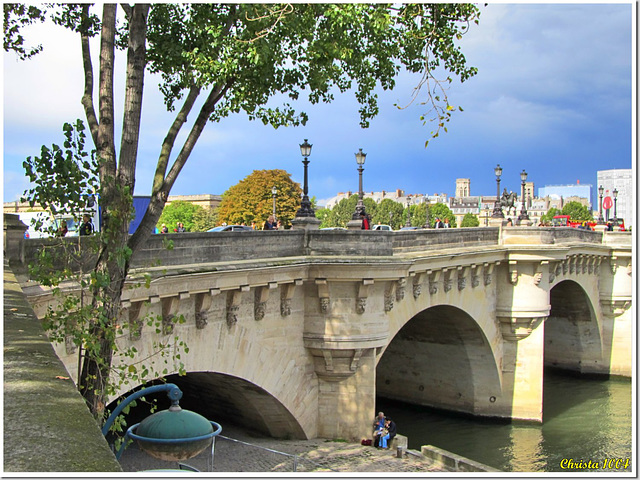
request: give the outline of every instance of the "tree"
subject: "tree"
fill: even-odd
[[[282,221],[284,226],[288,227],[300,206],[302,191],[299,184],[292,181],[287,171],[277,170],[255,170],[237,184],[229,188],[222,196],[222,200],[217,210],[218,221],[230,224],[239,224],[244,223],[248,225],[255,221],[260,229],[273,211],[273,204],[272,187],[277,187],[276,206],[276,218]]]
[[[403,226],[403,205],[389,198],[385,198],[378,205],[375,215],[371,218],[374,224],[386,224],[390,225],[392,229],[396,230]]]
[[[170,232],[173,232],[178,222],[182,222],[184,225],[187,232],[195,231],[194,226],[194,219],[199,211],[204,210],[202,206],[192,204],[192,203],[184,201],[175,201],[165,207],[157,223],[156,228],[160,228],[163,223],[166,224]]]
[[[403,69],[423,75],[416,91],[426,94],[424,121],[434,120],[438,126],[430,135],[435,138],[456,109],[447,99],[446,87],[455,75],[463,82],[475,74],[477,69],[468,66],[457,42],[469,28],[469,22],[478,22],[479,9],[467,4],[386,5],[382,4],[233,4],[211,3],[177,4],[121,4],[125,23],[117,24],[118,4],[100,4],[100,14],[93,14],[91,4],[64,4],[32,9],[16,4],[4,4],[4,48],[24,59],[38,52],[39,47],[26,48],[20,27],[47,18],[79,34],[84,74],[82,102],[99,166],[100,195],[104,224],[99,236],[100,248],[94,271],[102,280],[93,284],[94,307],[101,308],[103,320],[91,323],[86,334],[101,339],[101,347],[84,358],[79,388],[96,417],[102,413],[113,352],[110,341],[119,313],[123,287],[129,271],[131,255],[140,248],[153,232],[171,190],[208,121],[218,122],[239,111],[274,127],[306,124],[307,116],[285,101],[281,107],[269,106],[270,98],[282,94],[295,102],[303,91],[312,103],[331,102],[337,89],[341,94],[352,88],[360,105],[360,122],[364,128],[378,112],[375,88],[393,89],[396,76]],[[177,113],[162,142],[151,189],[151,200],[143,219],[133,235],[128,234],[134,188],[145,72],[158,73],[162,79],[160,87],[168,110]],[[115,139],[114,70],[115,51],[120,48],[127,50],[125,94],[119,148]],[[100,44],[98,75],[94,75],[90,41],[99,34]],[[181,147],[175,144],[188,119],[193,120]],[[437,69],[452,74],[441,82],[433,76]],[[97,109],[94,100],[94,78],[98,78]]]
[[[328,226],[327,221],[329,217],[331,210],[327,209],[329,208],[322,208],[314,209],[316,218],[321,222],[319,226],[319,228],[324,228]]]
[[[588,208],[588,207],[576,201],[571,201],[564,205],[561,215],[569,215],[572,221],[593,221],[593,217],[592,213]]]
[[[543,215],[542,215],[540,220],[543,224],[548,225],[552,223],[552,221],[553,217],[561,214],[561,213],[557,208],[553,207],[552,207]]]
[[[477,227],[481,224],[477,216],[471,213],[466,213],[461,223],[461,227]]]
[[[217,209],[202,208],[194,213],[192,220],[193,226],[191,231],[198,232],[204,232],[216,226],[218,222],[217,221]]]
[[[453,228],[457,226],[455,216],[446,204],[442,203],[437,203],[430,206],[430,227],[433,228],[435,224],[436,217],[440,218],[443,222],[445,218],[449,220],[450,226]]]

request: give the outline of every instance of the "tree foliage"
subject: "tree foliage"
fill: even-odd
[[[576,201],[571,201],[563,206],[561,215],[569,215],[572,221],[593,221],[593,216],[592,212],[588,208],[588,207]]]
[[[480,220],[479,222],[478,216],[472,213],[466,213],[461,223],[461,227],[478,227],[480,224]]]
[[[435,224],[436,217],[440,218],[444,222],[444,218],[449,219],[450,227],[457,227],[455,216],[448,206],[443,203],[437,203],[430,206],[430,221],[429,225],[433,228]]]
[[[286,228],[290,226],[291,222],[300,206],[302,191],[299,184],[292,181],[289,173],[283,170],[276,169],[272,170],[255,170],[237,184],[229,188],[222,196],[222,200],[217,210],[219,223],[224,222],[228,224],[244,224],[249,225],[255,221],[258,228],[262,228],[263,224],[273,212],[273,200],[272,189],[275,185],[277,190],[276,199],[276,218],[282,221]]]
[[[177,227],[177,222],[183,222],[186,232],[197,231],[194,227],[195,223],[195,219],[200,211],[205,210],[203,206],[195,205],[186,201],[175,201],[168,205],[166,205],[158,221],[157,226],[159,231],[162,224],[166,224],[169,229],[169,232],[173,232]]]
[[[335,94],[352,90],[359,104],[360,124],[365,127],[378,112],[376,88],[392,89],[401,70],[423,74],[413,100],[425,104],[424,122],[432,120],[438,125],[430,135],[435,138],[456,109],[449,101],[445,91],[453,76],[465,81],[477,71],[468,65],[457,43],[480,14],[474,5],[453,3],[405,5],[375,4],[246,4],[204,3],[182,4],[65,4],[28,9],[18,4],[4,4],[4,48],[25,59],[40,51],[40,46],[29,47],[21,34],[22,26],[48,18],[79,35],[84,73],[83,91],[79,93],[96,152],[104,224],[99,236],[99,256],[93,271],[102,279],[91,286],[94,307],[102,309],[101,321],[90,323],[87,334],[103,340],[97,352],[104,362],[85,356],[79,387],[95,415],[100,416],[106,396],[105,388],[113,353],[109,339],[117,325],[124,283],[128,275],[131,255],[142,246],[153,232],[171,190],[209,120],[216,122],[239,111],[274,127],[304,124],[308,117],[291,104],[304,94],[311,103],[331,102]],[[134,235],[128,236],[137,161],[145,72],[158,73],[166,107],[176,114],[162,141],[152,182],[150,204]],[[116,49],[126,50],[124,109],[117,130],[114,99]],[[96,75],[89,41],[99,35],[100,49]],[[229,212],[228,220],[249,220],[246,215],[263,215],[262,211]],[[442,81],[433,77],[436,69],[451,75]],[[287,98],[280,106],[270,105],[270,98]],[[118,7],[124,14],[124,22],[118,23]],[[120,142],[116,142],[115,131],[122,131]],[[96,95],[94,79],[98,79],[98,91]]]
[[[562,215],[561,211],[554,207],[552,207],[548,209],[548,211],[543,215],[542,215],[540,220],[543,224],[547,225],[551,224],[553,217],[557,215]]]
[[[372,224],[383,224],[390,225],[392,229],[396,230],[403,226],[403,215],[404,209],[403,205],[389,198],[385,198],[378,204],[375,215],[372,216]]]

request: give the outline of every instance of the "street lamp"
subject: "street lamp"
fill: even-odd
[[[277,190],[276,186],[273,186],[272,188],[273,206],[273,213],[274,219],[275,221],[276,213],[276,200]]]
[[[304,181],[303,196],[300,207],[295,217],[315,217],[315,214],[308,197],[308,166],[309,162],[308,157],[310,156],[312,144],[309,144],[307,139],[305,139],[303,144],[300,144],[300,150],[303,157],[304,173]]]
[[[485,226],[488,226],[489,212],[490,210],[488,204],[485,208]]]
[[[521,197],[522,205],[521,212],[518,218],[519,221],[528,221],[529,219],[526,208],[525,195],[525,184],[527,177],[527,172],[523,169],[520,175],[522,184],[521,183],[522,189],[522,199]]]
[[[494,168],[494,172],[496,176],[497,186],[497,190],[496,201],[494,205],[494,209],[493,211],[492,218],[504,218],[504,216],[500,202],[500,177],[502,173],[502,169],[499,164]]]
[[[617,227],[618,223],[617,214],[617,200],[618,190],[614,188],[613,192],[614,202],[614,220],[613,218],[614,223]]]
[[[364,169],[363,166],[365,162],[367,154],[362,151],[361,147],[357,153],[355,153],[356,161],[358,165],[359,179],[359,197],[354,214],[352,216],[352,220],[357,220],[361,218],[361,214],[365,213],[365,207],[363,203],[363,199],[364,195],[363,188],[362,173]]]
[[[602,214],[603,206],[603,198],[604,188],[601,184],[598,189],[599,197],[599,209],[598,224],[604,224],[604,219]]]
[[[410,207],[411,201],[410,197],[407,197],[407,218],[406,222],[405,227],[411,227],[410,212]]]

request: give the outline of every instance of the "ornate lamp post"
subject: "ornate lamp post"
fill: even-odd
[[[489,206],[486,206],[485,209],[485,226],[488,226],[489,212]]]
[[[276,200],[277,190],[276,186],[273,186],[272,188],[273,206],[273,212],[274,220],[276,217]]]
[[[618,190],[614,188],[613,192],[614,202],[614,216],[613,221],[616,226],[618,225],[617,212],[617,200]]]
[[[492,218],[504,218],[504,216],[500,202],[500,177],[502,173],[502,169],[499,164],[495,167],[494,172],[496,176],[497,186],[497,190],[496,201],[494,205],[494,209],[493,211]]]
[[[363,184],[362,173],[364,169],[363,166],[365,162],[367,154],[362,151],[361,147],[357,153],[355,153],[356,161],[358,165],[359,179],[359,197],[354,214],[352,216],[352,220],[359,220],[361,216],[361,213],[365,213],[365,207],[363,203],[364,192],[363,191]]]
[[[407,198],[407,221],[406,219],[405,227],[411,227],[410,210],[411,200],[408,196]]]
[[[598,189],[599,197],[599,207],[598,224],[604,224],[604,219],[602,214],[603,206],[603,198],[604,188],[601,184]]]
[[[520,175],[521,179],[522,195],[521,202],[522,200],[522,205],[521,212],[518,218],[520,222],[530,220],[526,209],[525,192],[525,183],[527,178],[527,174],[524,168]]]
[[[308,166],[309,162],[308,158],[311,152],[312,144],[309,144],[307,139],[305,139],[303,144],[300,144],[300,150],[303,157],[304,173],[304,179],[303,196],[300,207],[296,214],[296,217],[315,217],[315,214],[308,197]]]

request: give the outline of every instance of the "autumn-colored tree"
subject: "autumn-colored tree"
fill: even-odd
[[[273,200],[272,189],[275,185],[277,190],[276,199],[276,218],[282,221],[285,228],[290,227],[291,222],[300,206],[302,190],[299,184],[291,180],[289,173],[284,170],[275,169],[273,170],[255,170],[237,184],[229,188],[222,196],[222,200],[217,211],[219,223],[236,224],[243,224],[250,225],[253,221],[260,229],[273,211]]]

